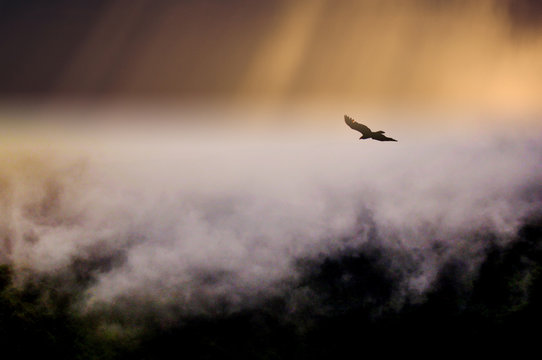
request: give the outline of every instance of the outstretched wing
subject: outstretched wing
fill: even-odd
[[[368,127],[355,121],[355,120],[346,115],[344,116],[345,122],[350,128],[351,128],[360,132],[364,135],[369,135],[373,132]]]

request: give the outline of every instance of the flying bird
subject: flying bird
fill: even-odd
[[[344,118],[347,125],[354,130],[358,131],[363,135],[358,139],[369,139],[371,138],[375,140],[382,141],[398,141],[394,139],[384,135],[384,131],[380,131],[372,132],[369,127],[357,122],[352,118],[346,115],[345,114]]]

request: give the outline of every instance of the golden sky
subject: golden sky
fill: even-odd
[[[278,102],[338,103],[350,102],[372,106],[393,105],[446,108],[538,111],[542,106],[542,6],[534,0],[439,1],[435,0],[376,1],[316,0],[255,2],[239,0],[225,1],[212,0],[192,1],[113,0],[72,2],[55,0],[50,2],[32,1],[0,5],[0,32],[4,33],[0,61],[0,97],[9,100],[15,98],[109,99],[120,98],[152,100],[197,101],[216,100],[241,103]]]

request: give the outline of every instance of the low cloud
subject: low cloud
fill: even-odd
[[[10,158],[2,159],[0,174],[0,207],[4,216],[0,223],[2,261],[13,264],[21,281],[37,276],[52,276],[62,280],[58,286],[79,293],[83,311],[117,310],[137,317],[151,311],[173,317],[235,311],[253,306],[268,298],[287,294],[305,274],[299,261],[319,261],[350,252],[362,251],[370,243],[389,252],[389,263],[397,275],[401,296],[418,296],[430,289],[443,265],[454,257],[466,263],[466,271],[474,275],[489,245],[510,243],[525,220],[539,211],[542,144],[534,138],[520,141],[512,135],[487,135],[478,138],[452,135],[436,140],[410,142],[404,137],[396,144],[351,141],[336,137],[322,138],[285,139],[211,136],[202,139],[188,133],[175,141],[125,141],[110,147],[78,149],[75,155],[50,155],[35,151],[12,151]],[[402,261],[391,256],[399,252],[413,259],[408,270]]]

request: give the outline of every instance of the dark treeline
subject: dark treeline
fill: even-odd
[[[114,336],[100,331],[99,320],[90,316],[83,317],[73,310],[74,296],[57,292],[46,282],[38,281],[22,286],[14,286],[12,269],[6,265],[0,266],[0,347],[26,358],[33,356],[48,356],[55,359],[159,359],[177,357],[192,359],[318,359],[343,358],[376,350],[381,354],[420,354],[434,349],[447,353],[477,350],[485,353],[535,347],[540,333],[538,328],[542,318],[542,220],[522,227],[517,240],[504,247],[495,246],[490,249],[476,277],[469,281],[465,280],[465,264],[459,259],[451,260],[441,270],[431,291],[416,301],[406,300],[397,305],[398,279],[386,262],[387,255],[376,247],[319,263],[292,294],[303,291],[311,299],[294,308],[289,297],[271,299],[257,308],[215,317],[183,318],[175,325],[161,328],[159,319],[148,323],[145,330],[134,337]]]

